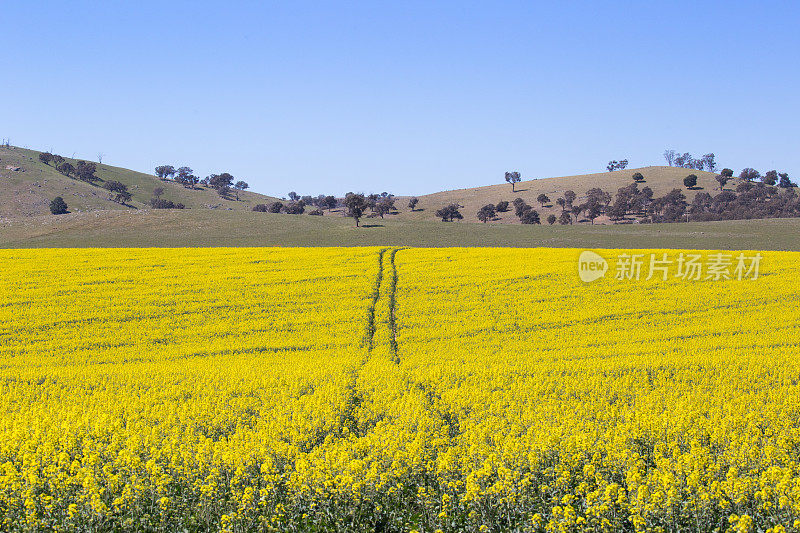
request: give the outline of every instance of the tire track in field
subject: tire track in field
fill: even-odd
[[[380,295],[380,291],[383,280],[383,258],[388,248],[381,248],[378,253],[378,268],[376,278],[373,285],[373,291],[371,297],[371,302],[368,308],[367,319],[367,324],[365,328],[365,333],[362,345],[366,347],[370,353],[374,346],[374,337],[376,328],[375,323],[376,308]]]
[[[451,441],[460,434],[458,415],[449,409],[439,392],[425,383],[414,378],[407,369],[402,369],[404,379],[409,386],[421,392],[424,396],[429,409],[446,423],[448,436]],[[398,252],[407,248],[394,248],[390,252],[388,259],[391,270],[391,276],[389,282],[388,298],[389,308],[390,346],[391,359],[396,365],[400,365],[399,349],[397,339],[397,312],[396,295],[399,276],[395,260]]]
[[[395,260],[397,253],[406,248],[396,248],[391,250],[389,257],[389,261],[391,268],[391,276],[388,295],[389,313],[390,343],[390,350],[392,361],[399,365],[398,345],[397,340],[396,305],[396,293],[398,278],[398,272]]]

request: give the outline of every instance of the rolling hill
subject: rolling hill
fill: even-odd
[[[517,183],[513,192],[510,184],[502,183],[480,187],[439,192],[418,197],[421,210],[405,214],[411,220],[436,220],[435,211],[445,205],[455,203],[464,207],[461,211],[465,221],[477,222],[476,213],[483,205],[506,201],[511,202],[516,198],[521,198],[538,211],[544,220],[550,214],[560,215],[562,209],[554,203],[558,197],[563,196],[565,191],[572,190],[577,194],[576,204],[586,200],[586,192],[593,187],[598,187],[614,195],[618,189],[633,183],[632,175],[637,172],[641,172],[645,179],[639,186],[640,189],[646,186],[652,189],[655,197],[661,196],[676,188],[681,189],[690,202],[698,192],[708,192],[713,195],[719,193],[719,184],[715,181],[715,173],[668,166],[652,166],[618,171],[530,180]],[[510,211],[498,214],[498,219],[492,223],[520,224],[512,209]],[[683,179],[690,174],[698,175],[698,183],[695,189],[687,190],[683,183]],[[551,201],[543,206],[536,199],[541,194],[547,195]],[[607,217],[600,217],[594,222],[597,224],[608,223]],[[404,197],[397,203],[398,207],[407,205],[408,198]],[[735,179],[726,188],[735,188]]]
[[[250,192],[240,193],[240,201],[222,199],[209,188],[188,189],[173,181],[122,168],[99,163],[97,174],[102,180],[116,180],[126,184],[134,196],[127,207],[113,202],[104,188],[64,176],[38,160],[39,152],[13,147],[0,147],[0,248],[46,247],[253,246],[475,246],[640,248],[757,249],[800,250],[800,222],[799,218],[674,224],[631,224],[521,225],[512,211],[498,214],[498,220],[480,225],[475,214],[482,205],[522,198],[544,216],[561,212],[554,201],[568,190],[576,191],[580,203],[589,189],[595,186],[612,193],[632,182],[632,173],[640,171],[656,197],[680,187],[690,201],[700,190],[715,194],[718,186],[712,173],[657,166],[621,171],[523,181],[514,190],[506,183],[422,195],[414,212],[407,207],[408,197],[397,197],[397,212],[382,219],[369,215],[357,229],[341,209],[325,210],[324,216],[295,215],[252,212],[253,204],[274,202],[278,198]],[[164,198],[187,205],[185,210],[154,210],[147,205],[155,187],[164,187]],[[436,219],[434,211],[452,202],[462,206],[463,221],[447,224]],[[69,214],[56,216],[49,214],[49,201],[56,196],[63,196],[71,209]],[[699,176],[698,188],[690,191],[683,186],[683,178],[691,172]],[[538,195],[544,193],[553,201],[543,208],[537,201]],[[20,167],[20,171],[8,170],[5,166]],[[726,189],[737,185],[735,179]]]
[[[183,203],[188,209],[206,209],[248,211],[257,203],[268,203],[276,199],[259,194],[245,191],[239,194],[240,201],[222,199],[215,191],[204,187],[189,189],[171,180],[162,180],[152,175],[98,163],[96,174],[102,181],[92,184],[65,176],[55,170],[54,166],[43,163],[38,159],[40,152],[11,146],[0,146],[0,217],[32,216],[49,214],[49,203],[56,196],[64,197],[71,212],[136,210],[150,207],[147,203],[156,187],[162,187],[164,191],[163,198],[178,203]],[[102,187],[102,182],[111,180],[126,184],[133,197],[127,207],[109,200],[109,192]],[[8,166],[19,167],[20,171],[8,170]],[[77,160],[64,158],[74,166]]]

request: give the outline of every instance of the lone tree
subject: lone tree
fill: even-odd
[[[44,152],[39,154],[39,160],[45,164],[49,165],[50,163],[53,159],[53,155],[49,152]]]
[[[249,188],[249,184],[245,181],[239,180],[234,184],[234,188],[236,191],[236,200],[239,201],[239,192],[245,190]]]
[[[511,172],[505,172],[505,181],[512,184],[512,192],[516,191],[515,190],[515,184],[521,181],[521,174],[516,171]]]
[[[358,194],[350,192],[345,197],[344,203],[346,210],[346,216],[354,218],[357,227],[359,227],[360,218],[362,218],[367,208],[367,203],[364,194]]]
[[[411,210],[412,212],[416,210],[416,207],[419,201],[417,197],[413,197],[409,199],[408,206]]]
[[[160,165],[155,168],[155,172],[158,177],[162,179],[166,179],[170,177],[175,175],[176,171],[175,167],[171,165]]]
[[[550,199],[546,194],[542,193],[543,194],[539,194],[537,198],[537,203],[538,201],[543,208],[545,204],[550,203]]]
[[[288,198],[293,202],[295,202],[300,199],[300,195],[298,195],[298,193],[294,191],[292,191],[288,193]]]
[[[554,214],[550,214],[549,216],[548,214],[547,220],[548,224],[552,225],[556,222],[557,218]]]
[[[442,219],[443,222],[449,222],[455,220],[459,220],[463,219],[463,215],[459,212],[459,206],[456,204],[451,204],[436,211],[435,216]]]
[[[68,211],[68,207],[66,203],[62,197],[58,196],[52,200],[49,207],[51,213],[55,215],[66,214]]]
[[[477,218],[482,222],[485,223],[494,218],[496,213],[495,210],[495,206],[492,204],[487,204],[480,209],[477,214]]]
[[[698,178],[695,174],[691,174],[687,176],[683,179],[684,186],[685,185],[688,189],[692,189],[695,188],[697,184]]]
[[[732,169],[728,168],[724,168],[720,173],[720,175],[721,175],[728,178],[732,178],[734,173]]]
[[[637,172],[632,175],[632,179],[637,182],[639,182],[644,181],[644,177],[641,172]]]

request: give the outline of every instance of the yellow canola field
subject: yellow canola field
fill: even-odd
[[[5,250],[0,260],[0,530],[351,531],[800,530],[800,296],[800,253],[764,252],[758,279],[615,279],[613,271],[591,284],[577,277],[578,250],[532,249],[271,248],[265,249]],[[619,251],[599,251],[609,259]]]

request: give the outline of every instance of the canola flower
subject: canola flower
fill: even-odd
[[[576,275],[578,250],[338,248],[303,249],[0,250],[0,530],[381,531],[545,531],[800,530],[800,311],[797,293],[800,253],[764,252],[758,280],[605,279],[583,284]]]

